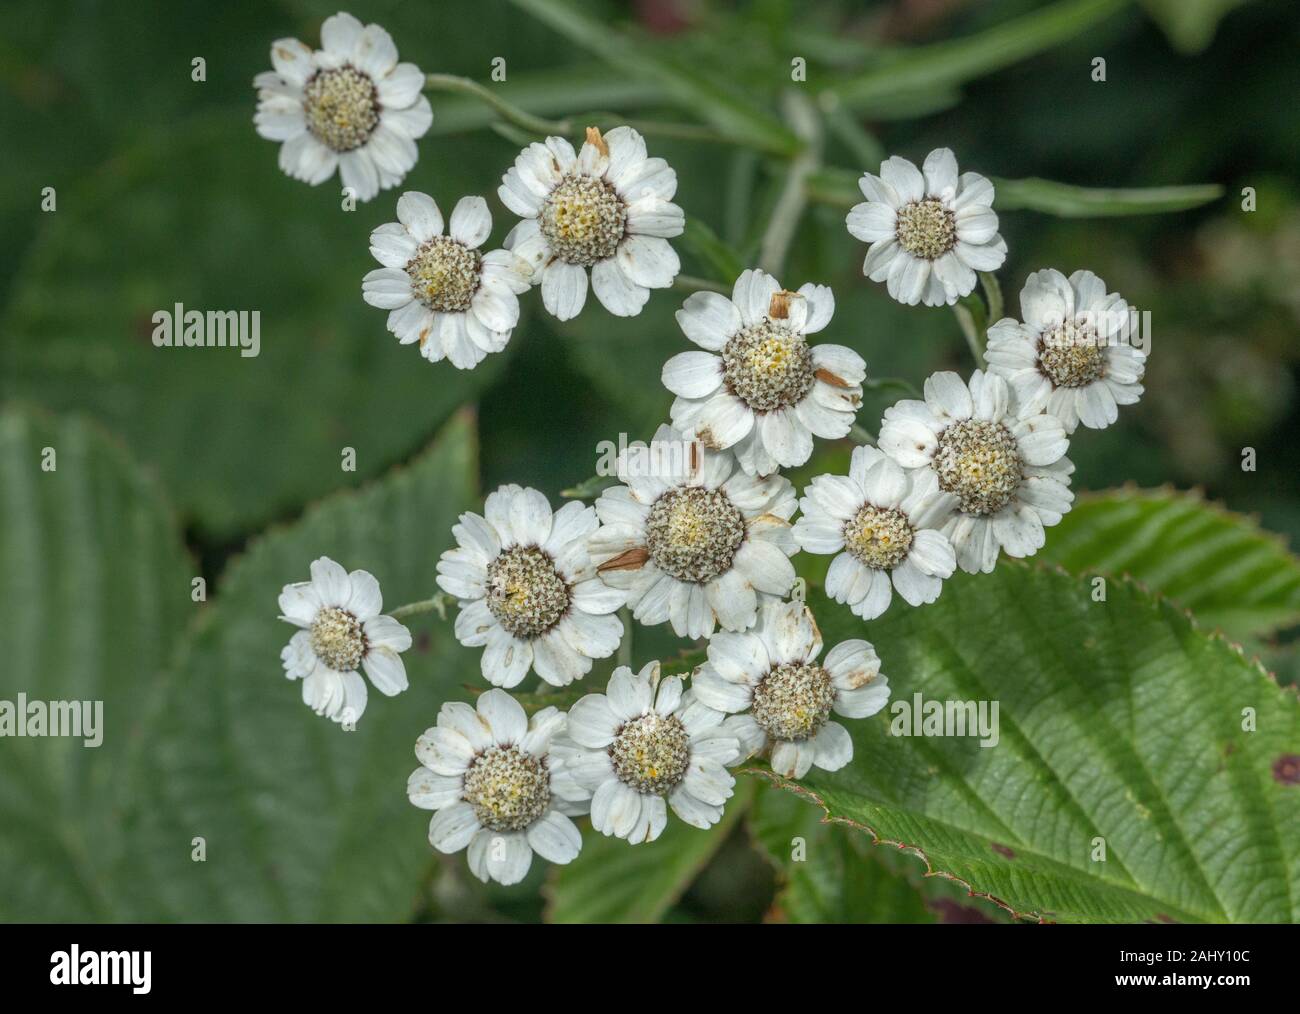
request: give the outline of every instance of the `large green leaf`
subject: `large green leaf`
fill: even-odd
[[[777,781],[822,803],[832,819],[860,828],[874,840],[912,849],[934,873],[956,879],[1021,916],[1068,921],[1293,921],[1300,917],[1300,793],[1285,759],[1300,752],[1300,701],[1227,643],[1200,631],[1183,612],[1126,581],[1113,582],[1105,602],[1093,601],[1090,582],[1057,571],[1008,561],[988,575],[953,577],[935,604],[916,610],[897,605],[867,629],[844,609],[824,602],[816,606],[828,646],[855,635],[873,640],[893,689],[890,709],[870,719],[848,722],[855,746],[853,762],[835,774],[813,769],[803,782]],[[893,706],[918,694],[928,701],[998,701],[999,743],[984,749],[975,737],[892,736]],[[1105,839],[1106,861],[1093,861],[1099,837]]]
[[[87,748],[83,739],[4,736],[0,741],[0,916],[6,921],[107,919],[119,913],[133,887],[121,874],[130,854],[120,816],[133,797],[127,771],[142,746],[141,731],[177,637],[198,607],[191,600],[192,565],[183,550],[175,520],[156,487],[112,440],[91,423],[10,409],[0,412],[0,595],[6,618],[0,626],[0,700],[16,706],[21,693],[30,701],[90,701],[102,705],[102,745]],[[42,470],[45,448],[53,449],[53,471]]]
[[[853,107],[864,110],[883,105],[914,92],[930,94],[968,82],[1056,46],[1086,30],[1126,6],[1126,0],[1063,0],[967,37],[882,54],[872,68],[827,90],[828,94]]]
[[[1031,210],[1066,218],[1098,218],[1174,212],[1198,207],[1222,197],[1224,187],[1214,184],[1136,188],[1089,188],[1035,178],[1013,179],[991,177],[996,189],[995,207],[998,211]],[[838,168],[827,168],[813,175],[809,182],[810,197],[826,203],[849,207],[865,200],[857,184],[862,174]],[[872,165],[863,168],[874,171],[879,167]]]
[[[408,466],[357,492],[343,492],[308,510],[301,520],[262,536],[227,571],[215,599],[175,669],[171,695],[150,746],[149,794],[132,821],[135,839],[152,875],[141,887],[137,911],[146,918],[257,921],[399,920],[410,916],[417,903],[421,879],[435,861],[425,835],[429,814],[409,805],[404,780],[417,765],[413,745],[445,699],[465,696],[461,685],[477,678],[478,654],[457,645],[448,622],[429,614],[410,619],[416,645],[404,656],[411,688],[394,699],[371,690],[367,708],[354,733],[315,715],[301,701],[300,684],[284,679],[278,655],[294,629],[277,619],[276,597],[287,582],[305,579],[312,559],[327,554],[350,569],[367,569],[379,579],[387,608],[433,594],[436,557],[451,544],[450,528],[459,512],[470,505],[476,465],[472,425],[463,413],[449,423],[432,447]],[[206,839],[207,862],[190,862],[191,838]]]
[[[548,901],[547,920],[558,923],[641,923],[658,922],[721,847],[751,802],[754,785],[742,778],[719,823],[706,831],[686,825],[670,812],[668,822],[660,837],[651,843],[631,845],[622,840],[597,834],[583,820],[584,842],[580,856],[569,865],[554,868],[546,889]]]
[[[424,361],[413,347],[401,347],[385,328],[385,314],[361,301],[361,278],[374,264],[366,245],[370,229],[394,218],[395,192],[386,193],[351,212],[342,210],[337,180],[314,189],[285,177],[276,166],[276,146],[257,137],[252,128],[249,108],[190,121],[184,128],[159,131],[122,152],[111,164],[60,195],[57,213],[42,216],[43,229],[16,282],[14,299],[0,319],[0,393],[94,414],[122,433],[138,456],[157,467],[183,512],[220,536],[295,510],[307,499],[375,474],[415,451],[455,406],[475,396],[497,373],[502,354],[467,372]],[[153,314],[180,303],[187,309],[260,311],[260,355],[244,358],[237,348],[155,348]],[[467,181],[462,161],[431,165],[426,157],[405,184],[410,189],[427,188],[446,208],[465,192],[491,192],[490,180]],[[356,471],[341,469],[345,447],[356,449]],[[482,143],[458,141],[466,159]],[[508,226],[504,215],[497,215],[498,240]]]
[[[1129,576],[1192,611],[1202,625],[1222,628],[1227,635],[1240,639],[1300,623],[1300,560],[1288,550],[1282,538],[1261,529],[1255,521],[1207,502],[1198,494],[1165,489],[1145,491],[1128,488],[1081,496],[1059,526],[1050,531],[1043,555],[1071,571]]]

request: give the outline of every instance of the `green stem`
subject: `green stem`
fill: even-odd
[[[673,281],[673,288],[688,292],[709,291],[730,295],[731,290],[722,283],[696,276],[678,274]]]
[[[978,275],[984,292],[988,307],[987,320],[989,324],[995,323],[1003,318],[1004,306],[1003,296],[1000,284],[995,274],[988,272],[979,272]]]
[[[866,379],[862,385],[864,390],[875,391],[883,391],[892,388],[896,388],[911,398],[920,399],[923,395],[911,382],[903,378],[888,378]]]
[[[984,355],[987,318],[984,302],[977,294],[973,292],[952,305],[952,309],[956,317],[978,368],[984,369],[986,365]]]
[[[451,92],[471,96],[483,102],[491,108],[505,121],[532,133],[543,135],[565,135],[571,132],[571,124],[567,121],[555,121],[535,116],[503,100],[490,89],[466,77],[444,74],[429,74],[426,78],[426,89]]]
[[[600,111],[572,117],[566,122],[596,125],[604,132],[621,125],[630,127],[643,135],[706,143],[733,144],[732,140],[723,136],[710,127],[701,124],[626,118],[615,112]]]
[[[853,441],[860,445],[873,446],[876,444],[876,438],[874,434],[858,423],[854,423],[850,431],[849,436]]]
[[[450,596],[443,592],[439,592],[431,598],[405,604],[389,611],[388,615],[395,619],[401,620],[407,617],[436,611],[442,620],[447,619],[447,604],[453,600]]]
[[[632,667],[633,637],[633,620],[630,609],[625,606],[618,611],[624,627],[624,634],[617,649],[616,664],[620,666]]]
[[[486,104],[508,125],[523,131],[528,135],[568,137],[585,125],[595,125],[606,131],[620,125],[629,126],[645,135],[711,143],[732,143],[710,127],[698,124],[622,118],[619,114],[605,111],[571,116],[561,120],[553,120],[534,115],[504,100],[490,88],[466,77],[446,74],[428,74],[425,89],[454,93],[472,97]],[[499,131],[512,140],[518,140],[518,135],[507,131]]]
[[[617,477],[611,476],[595,476],[581,482],[575,486],[561,490],[560,497],[567,499],[589,499],[597,497],[603,490],[618,483]]]
[[[786,92],[782,100],[787,122],[805,145],[791,161],[784,185],[760,244],[759,266],[771,275],[779,274],[808,202],[807,180],[821,165],[822,141],[821,122],[811,101],[799,92]]]

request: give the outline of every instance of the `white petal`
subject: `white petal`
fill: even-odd
[[[902,202],[907,203],[921,201],[925,196],[925,180],[920,170],[910,161],[898,156],[893,156],[881,164],[880,178],[892,187]]]
[[[958,186],[958,165],[953,153],[948,147],[933,150],[927,157],[923,166],[923,172],[926,182],[926,194],[947,200],[955,196]]]
[[[620,244],[616,255],[619,266],[632,282],[648,288],[664,288],[669,287],[680,270],[680,261],[675,249],[664,239],[653,236],[629,235]]]
[[[543,817],[530,826],[527,831],[527,840],[532,849],[544,859],[550,862],[563,865],[569,863],[579,854],[582,844],[581,832],[568,817],[552,809]]]
[[[684,398],[703,398],[713,393],[721,385],[723,375],[721,358],[706,351],[687,351],[674,356],[665,363],[662,372],[662,382],[669,391]]]
[[[413,805],[425,809],[441,809],[457,802],[463,790],[463,780],[459,777],[438,776],[426,768],[420,766],[409,776],[407,787],[408,798]]]
[[[472,806],[465,802],[457,802],[438,811],[430,821],[428,838],[432,846],[440,852],[450,854],[466,848],[481,826]]]
[[[528,719],[523,707],[505,691],[500,689],[491,689],[481,694],[476,703],[477,712],[490,728],[496,742],[500,744],[519,744],[528,732]]]
[[[423,242],[441,235],[444,227],[443,217],[436,203],[429,195],[414,191],[409,191],[402,194],[397,201],[397,214],[400,222],[417,242]]]
[[[734,285],[732,300],[739,311],[742,320],[746,325],[760,322],[768,319],[772,296],[780,289],[780,284],[775,278],[758,269],[750,269],[741,273]]]
[[[556,259],[544,268],[542,274],[542,288],[543,302],[548,312],[561,321],[572,319],[580,312],[585,302],[588,282],[585,269],[579,265],[567,263]]]
[[[649,300],[649,289],[631,279],[616,258],[612,257],[598,262],[592,267],[591,286],[598,300],[612,315],[623,317],[637,316]]]
[[[718,293],[704,291],[691,294],[676,313],[676,319],[687,338],[706,350],[721,351],[727,340],[742,328],[741,315],[735,304],[729,299]]]
[[[389,33],[378,24],[369,24],[362,32],[355,42],[352,54],[352,61],[357,68],[377,79],[387,74],[397,63],[398,51]]]
[[[853,744],[846,727],[832,721],[825,724],[813,741],[814,755],[814,763],[823,770],[834,771],[849,763],[853,755]]]
[[[391,649],[372,647],[363,660],[363,669],[375,687],[386,696],[395,696],[407,689],[409,685],[404,665],[399,655]]]
[[[607,696],[602,694],[589,694],[575,703],[569,711],[566,734],[581,746],[603,750],[610,745],[623,720],[614,710]]]

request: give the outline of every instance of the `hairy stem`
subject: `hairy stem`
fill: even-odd
[[[439,592],[429,599],[408,603],[390,610],[388,615],[399,620],[407,617],[435,611],[443,621],[447,618],[447,606],[453,599],[444,592]]]

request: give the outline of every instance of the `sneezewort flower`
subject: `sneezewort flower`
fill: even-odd
[[[522,260],[507,250],[479,251],[491,231],[491,218],[485,199],[475,196],[462,198],[455,207],[445,236],[442,212],[426,193],[406,192],[397,201],[398,222],[379,226],[370,236],[370,252],[383,266],[364,275],[363,297],[370,305],[389,310],[387,326],[403,345],[418,342],[422,355],[431,362],[447,358],[459,369],[472,369],[490,353],[503,350],[519,318],[518,296],[530,287],[530,270]]]
[[[1074,499],[1068,483],[1075,466],[1065,456],[1069,441],[1059,418],[1018,406],[1004,378],[976,370],[967,386],[956,373],[939,372],[926,379],[923,401],[903,400],[886,410],[880,436],[879,447],[905,468],[929,470],[948,499],[952,513],[941,529],[955,548],[958,564],[969,573],[992,571],[1000,548],[1013,558],[1033,555],[1045,542],[1045,527],[1057,524]]]
[[[879,712],[889,699],[888,680],[880,671],[880,661],[869,641],[854,639],[838,644],[818,663],[823,640],[809,609],[801,602],[779,602],[765,606],[753,631],[717,635],[708,642],[707,659],[692,681],[695,697],[708,706],[739,717],[728,720],[728,729],[740,738],[742,757],[768,749],[773,771],[786,777],[802,778],[813,765],[828,771],[838,770],[852,759],[854,745],[846,727],[830,719],[833,713],[848,718],[864,718]]]
[[[660,680],[660,663],[651,662],[634,675],[629,667],[616,668],[604,693],[586,695],[569,710],[566,730],[552,743],[553,783],[557,795],[582,803],[589,802],[593,827],[601,833],[636,844],[656,840],[666,825],[669,806],[685,823],[704,829],[720,821],[725,803],[733,793],[734,779],[725,766],[739,760],[739,742],[724,724],[724,716],[694,699],[679,676]]]
[[[604,135],[592,126],[579,154],[563,137],[549,137],[522,150],[497,192],[503,203],[523,219],[506,238],[506,246],[529,263],[540,286],[546,310],[562,321],[578,315],[586,300],[589,273],[596,297],[611,314],[635,317],[649,299],[649,289],[670,287],[681,265],[668,239],[683,233],[684,213],[672,202],[677,186],[676,172],[661,158],[649,158],[643,137],[630,127],[618,127]]]
[[[429,841],[438,851],[450,854],[466,848],[470,869],[481,881],[495,880],[508,886],[526,877],[534,852],[553,863],[568,864],[581,850],[581,835],[569,816],[587,812],[585,807],[560,800],[553,791],[550,752],[552,738],[565,727],[565,715],[552,706],[541,710],[529,720],[523,708],[505,690],[493,689],[482,694],[474,707],[456,701],[443,704],[434,727],[427,730],[416,743],[415,752],[422,765],[408,777],[408,799],[418,807],[436,811],[429,824]]]
[[[950,507],[932,471],[918,469],[909,474],[877,448],[859,445],[852,454],[848,477],[830,474],[814,477],[800,502],[802,512],[792,531],[796,541],[804,551],[836,555],[826,575],[825,590],[834,601],[848,604],[852,612],[866,620],[879,616],[890,606],[891,586],[913,607],[935,601],[956,566],[955,553],[946,536],[932,526],[946,520]]]
[[[848,435],[860,403],[866,364],[854,350],[835,344],[808,345],[807,335],[823,330],[834,313],[834,297],[829,287],[807,284],[796,292],[783,291],[776,279],[759,270],[747,270],[737,279],[731,299],[713,292],[697,292],[687,299],[676,317],[686,336],[704,350],[680,353],[666,362],[661,375],[664,385],[677,396],[670,412],[675,428],[696,434],[707,446],[720,449],[732,448],[745,473],[762,475],[805,463],[812,454],[813,436],[834,440]]]
[[[432,121],[431,107],[422,93],[425,75],[413,63],[399,63],[397,50],[389,33],[377,24],[364,26],[350,14],[340,13],[326,19],[321,28],[321,49],[316,51],[297,39],[279,39],[270,47],[273,69],[254,78],[259,100],[254,122],[260,136],[281,143],[279,166],[289,176],[317,186],[338,171],[344,186],[353,189],[358,200],[369,201],[381,190],[398,185],[418,160],[416,141],[426,133]]]
[[[464,646],[485,647],[481,662],[482,675],[492,684],[508,688],[517,686],[531,668],[550,685],[565,686],[589,672],[594,658],[607,658],[616,651],[624,632],[622,621],[613,613],[625,603],[626,594],[598,580],[587,543],[600,524],[594,509],[574,500],[553,513],[545,496],[536,490],[508,484],[486,497],[485,516],[465,512],[452,530],[459,546],[442,554],[437,566],[439,587],[459,600],[461,610],[455,624],[455,635]]]
[[[974,289],[977,271],[995,271],[1005,260],[1007,248],[998,231],[998,218],[992,209],[994,186],[983,176],[970,172],[959,175],[954,152],[945,148],[930,152],[921,171],[909,160],[894,155],[882,164],[879,177],[865,172],[858,185],[867,199],[849,211],[846,222],[849,233],[870,245],[862,270],[872,281],[886,281],[889,295],[902,304],[950,305]]]
[[[709,637],[719,624],[724,630],[743,630],[753,624],[760,602],[787,593],[796,578],[790,556],[797,551],[788,523],[797,505],[791,482],[776,474],[761,479],[735,470],[734,456],[695,445],[699,468],[690,474],[645,474],[619,466],[622,483],[604,490],[595,506],[603,525],[591,540],[590,551],[602,580],[626,592],[635,619],[649,626],[669,621],[678,637]],[[663,445],[687,441],[666,424],[658,429],[653,442]]]
[[[1073,433],[1081,421],[1087,428],[1102,429],[1117,421],[1119,405],[1135,404],[1141,396],[1146,354],[1131,344],[1129,305],[1116,293],[1107,293],[1105,283],[1091,271],[1075,271],[1068,279],[1058,270],[1048,269],[1030,274],[1020,295],[1023,324],[1007,317],[989,328],[986,356],[990,372],[1005,377],[1020,403],[1028,410],[1043,410],[1061,419],[1067,433]]]
[[[357,671],[362,668],[376,688],[389,697],[407,690],[408,680],[400,654],[413,644],[408,629],[390,616],[382,615],[382,597],[378,582],[370,573],[360,570],[349,572],[328,557],[320,557],[310,565],[311,581],[285,585],[279,598],[280,618],[301,628],[280,653],[287,678],[303,680],[303,701],[317,713],[341,724],[354,724],[364,714],[368,694],[366,684]]]

